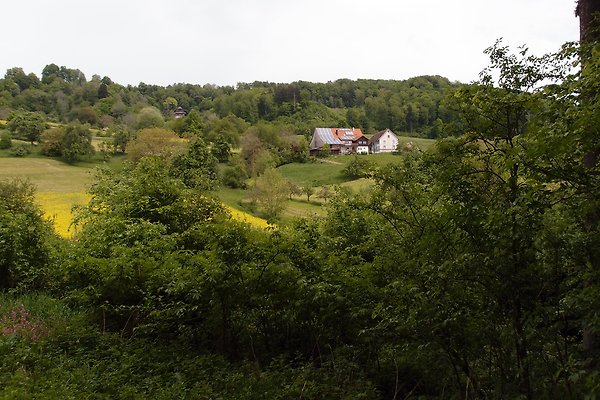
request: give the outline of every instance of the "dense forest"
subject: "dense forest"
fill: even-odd
[[[369,132],[386,129],[437,138],[441,125],[451,119],[452,111],[443,102],[446,92],[460,85],[438,76],[424,76],[401,81],[360,80],[354,81],[345,79],[327,83],[314,83],[306,82],[282,83],[256,82],[248,84],[240,83],[236,87],[207,85],[177,84],[165,87],[141,83],[137,86],[124,86],[114,82],[108,77],[93,76],[89,81],[80,70],[49,63],[41,73],[41,79],[34,73],[27,74],[19,67],[9,69],[0,81],[0,119],[6,119],[12,110],[34,111],[44,113],[48,120],[65,123],[77,120],[101,128],[124,127],[132,131],[139,127],[139,116],[151,109],[167,117],[171,116],[176,107],[181,107],[188,112],[195,110],[203,114],[206,119],[222,118],[232,115],[252,125],[262,121],[288,127],[296,134],[310,135],[315,126],[355,126]]]
[[[0,397],[9,398],[390,399],[548,399],[593,399],[600,396],[600,168],[600,63],[598,38],[584,29],[581,44],[567,43],[557,53],[534,57],[523,47],[514,52],[499,41],[485,51],[491,61],[478,82],[460,86],[438,77],[421,77],[403,81],[340,81],[324,84],[243,84],[236,88],[188,85],[123,87],[104,77],[87,80],[80,71],[48,64],[40,79],[15,67],[0,81],[1,105],[11,136],[43,144],[70,163],[86,152],[90,130],[106,128],[112,137],[127,136],[129,161],[120,169],[99,169],[90,191],[90,202],[76,211],[77,234],[71,239],[58,238],[34,201],[34,189],[27,181],[0,181]],[[212,192],[223,178],[216,172],[220,142],[227,161],[229,146],[242,145],[240,157],[252,157],[259,141],[280,161],[294,162],[299,153],[289,152],[297,135],[308,135],[312,126],[357,125],[367,131],[388,128],[440,138],[431,150],[400,153],[396,162],[361,172],[375,183],[369,192],[354,193],[339,188],[329,202],[325,218],[299,218],[291,225],[261,229],[233,220]],[[190,111],[185,118],[175,119],[169,114],[178,106]],[[274,169],[265,168],[247,175],[266,176]],[[157,137],[162,138],[156,147],[145,146]],[[590,11],[581,0],[580,15]]]

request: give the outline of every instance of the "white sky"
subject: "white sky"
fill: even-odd
[[[12,1],[4,0],[0,9],[0,77],[10,67],[21,67],[40,76],[44,66],[52,63],[82,70],[88,79],[94,74],[108,76],[118,83],[136,85],[140,82],[162,85],[182,82],[200,84],[234,85],[239,82],[267,81],[274,82],[310,81],[324,82],[341,78],[358,79],[405,79],[420,75],[441,75],[460,82],[472,82],[488,63],[483,51],[501,37],[511,48],[526,44],[535,55],[557,50],[563,42],[578,40],[578,20],[574,15],[575,0],[212,0],[22,0]]]

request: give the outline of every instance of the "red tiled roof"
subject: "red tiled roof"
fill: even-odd
[[[341,140],[350,140],[355,141],[359,139],[360,137],[364,136],[360,128],[331,128],[332,132]],[[344,137],[346,137],[349,139],[344,139]]]

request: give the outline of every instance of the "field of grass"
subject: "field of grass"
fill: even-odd
[[[5,180],[20,179],[27,180],[36,186],[36,200],[48,219],[52,219],[56,232],[65,237],[71,237],[74,230],[70,227],[72,219],[72,208],[77,205],[85,205],[89,200],[89,195],[85,192],[93,180],[94,170],[100,164],[93,162],[81,163],[77,165],[70,165],[54,159],[31,157],[22,158],[0,157],[0,179]],[[234,196],[229,199],[222,199],[233,218],[263,228],[269,226],[265,220],[254,216],[239,209],[241,207],[233,200]],[[117,157],[109,160],[106,164],[115,169],[122,165],[122,158]]]
[[[355,155],[339,155],[327,157],[325,160],[327,162],[333,162],[338,163],[342,165],[342,169],[356,157],[367,160],[372,164],[376,166],[383,166],[392,163],[397,163],[401,161],[401,156],[396,154],[386,153],[379,154],[373,154]]]
[[[373,187],[374,181],[370,179],[362,178],[355,180],[346,182],[340,185],[341,186],[350,189],[352,192],[357,193],[368,191]]]
[[[334,160],[335,162],[320,161],[305,163],[297,163],[287,164],[277,168],[278,172],[282,174],[287,179],[301,186],[311,185],[316,186],[339,184],[347,180],[344,176],[342,172],[346,165]]]
[[[286,224],[295,219],[304,217],[309,218],[316,218],[324,215],[324,210],[322,204],[325,202],[313,195],[308,203],[305,195],[301,196],[295,196],[290,200],[288,200],[286,206],[279,219],[279,223]],[[248,192],[242,189],[234,189],[222,187],[215,194],[227,207],[237,209],[251,216],[251,210],[245,205],[249,205]]]
[[[295,197],[291,200],[288,201],[286,207],[281,216],[282,222],[287,223],[295,219],[304,218],[312,219],[322,217],[325,215],[325,210],[323,206],[324,202],[319,200],[315,201],[313,196],[310,202],[306,201],[306,196],[303,197]]]
[[[70,228],[72,217],[72,206],[86,204],[90,197],[84,192],[91,183],[93,175],[93,168],[89,166],[72,166],[59,161],[47,158],[0,158],[0,179],[12,179],[17,178],[29,181],[37,187],[36,200],[44,212],[46,217],[53,220],[56,232],[65,237],[71,236],[73,232]]]
[[[0,155],[0,179],[9,179],[18,178],[28,180],[37,187],[36,199],[48,218],[53,220],[57,232],[66,237],[71,236],[72,206],[86,204],[89,198],[85,191],[93,181],[94,169],[100,165],[105,165],[118,170],[123,164],[124,157],[119,156],[103,161],[99,155],[89,160],[72,165],[53,159],[40,156],[34,153],[24,158],[7,157],[4,150]],[[373,182],[367,179],[349,180],[343,174],[343,169],[355,156],[333,156],[313,162],[289,164],[279,167],[278,171],[286,178],[300,186],[315,185],[315,193],[308,202],[305,196],[295,196],[289,200],[280,218],[281,223],[285,224],[294,219],[303,217],[318,218],[325,214],[325,201],[316,196],[320,187],[327,185],[338,185],[349,188],[356,193],[370,189]],[[251,214],[249,209],[243,205],[248,194],[243,190],[222,188],[215,193],[235,219],[241,220],[263,228],[267,226],[266,221]],[[378,166],[401,161],[399,156],[391,154],[360,155]],[[411,141],[423,150],[430,148],[435,141],[427,139],[400,137],[401,143]],[[106,139],[97,137],[93,140],[96,148]]]
[[[399,143],[401,145],[405,143],[412,142],[419,149],[423,151],[425,151],[432,147],[435,143],[435,139],[422,138],[412,137],[408,136],[408,134],[405,136],[399,136],[402,134],[398,135]]]
[[[65,193],[84,192],[91,183],[93,175],[93,166],[69,165],[60,161],[48,158],[37,158],[27,157],[25,158],[0,158],[0,179],[10,179],[14,178],[27,179],[36,186],[38,191],[43,192]]]

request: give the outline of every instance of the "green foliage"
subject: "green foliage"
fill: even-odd
[[[183,140],[182,140],[172,131],[160,128],[149,128],[139,131],[135,137],[127,142],[125,149],[128,160],[135,163],[145,157],[156,157],[164,160],[168,160],[176,153],[187,146]]]
[[[197,110],[193,110],[188,114],[187,114],[183,121],[182,133],[188,136],[199,136],[203,132],[204,128],[204,123],[200,114]]]
[[[17,288],[21,290],[34,290],[44,288],[48,278],[47,273],[52,256],[51,245],[52,229],[50,223],[43,218],[41,210],[34,203],[34,188],[30,183],[16,180],[14,181],[0,181],[0,289],[6,289]]]
[[[211,145],[211,153],[219,162],[223,163],[229,161],[231,154],[230,144],[222,137],[220,135]]]
[[[94,153],[94,149],[91,142],[91,132],[88,125],[68,125],[65,129],[65,133],[62,140],[62,157],[68,162],[73,162],[78,161],[83,157]]]
[[[41,150],[42,154],[53,157],[58,157],[62,155],[63,140],[65,133],[65,129],[61,127],[55,127],[44,131],[41,135]]]
[[[46,128],[46,122],[44,117],[40,113],[34,112],[22,112],[18,113],[11,113],[8,118],[7,128],[15,138],[17,138],[30,141],[32,144],[39,140],[41,134]]]
[[[123,127],[117,127],[112,133],[112,144],[114,149],[124,154],[126,149],[127,144],[131,138],[130,133]]]
[[[42,153],[49,156],[60,157],[64,158],[67,162],[72,163],[80,160],[84,157],[94,154],[95,150],[91,142],[92,139],[89,125],[70,124],[65,127],[52,128],[43,132],[41,136],[42,142]]]
[[[4,130],[0,131],[0,149],[8,149],[12,147],[12,142],[10,133],[7,131]]]
[[[11,147],[9,153],[11,156],[16,157],[24,157],[30,154],[31,154],[31,146],[30,146],[23,144],[18,144],[16,145]]]
[[[217,174],[217,160],[213,155],[211,151],[200,137],[195,137],[187,150],[178,153],[173,156],[170,162],[170,166],[171,174],[181,179],[186,186],[196,188],[203,190],[209,190],[213,189],[218,179]]]
[[[238,163],[234,164],[235,165],[225,167],[223,171],[221,180],[224,185],[228,187],[234,189],[239,188],[246,189],[246,180],[249,178],[243,166]]]
[[[343,170],[343,174],[347,177],[351,179],[357,179],[367,177],[369,176],[373,168],[373,164],[369,160],[358,155],[355,155],[353,159],[348,163],[346,165]]]
[[[93,107],[87,106],[83,107],[80,107],[76,112],[75,118],[82,124],[97,125],[99,121],[99,117]]]
[[[27,300],[0,297],[0,397],[229,398],[592,398],[598,394],[597,354],[599,273],[598,102],[599,63],[593,58],[577,69],[578,48],[568,45],[559,54],[533,58],[524,47],[514,55],[499,42],[486,51],[492,61],[479,82],[458,88],[443,102],[439,97],[456,86],[439,77],[417,77],[404,82],[340,80],[332,83],[240,84],[237,88],[189,85],[121,87],[107,79],[106,101],[98,106],[99,76],[88,83],[77,71],[49,64],[40,82],[18,69],[10,69],[2,83],[11,106],[36,98],[34,107],[48,106],[37,91],[53,88],[57,104],[72,100],[69,89],[78,84],[82,107],[84,101],[126,125],[136,126],[134,111],[144,104],[172,107],[174,101],[192,112],[181,122],[169,122],[179,132],[234,145],[245,130],[241,154],[225,170],[223,180],[233,186],[244,183],[248,170],[255,178],[252,194],[257,207],[271,218],[276,216],[300,184],[309,202],[316,185],[333,184],[368,173],[374,183],[356,196],[343,189],[318,193],[327,200],[327,216],[264,231],[234,221],[205,192],[216,179],[216,159],[200,138],[184,150],[161,152],[172,143],[186,144],[172,133],[119,172],[101,171],[91,190],[92,200],[78,215],[79,232],[65,253],[52,254],[49,229],[33,203],[30,185],[12,182],[0,187],[0,282],[5,290],[51,290],[92,320],[72,319],[65,305],[41,298],[38,310]],[[457,135],[426,151],[386,157],[330,157],[327,163],[300,164],[302,141],[294,133],[311,133],[311,123],[339,125],[351,121],[376,129],[380,126],[427,135]]]
[[[288,193],[288,186],[287,182],[275,169],[271,168],[266,170],[264,173],[256,178],[253,185],[250,189],[250,196],[258,211],[268,219],[277,218],[286,206]]]
[[[164,119],[160,111],[153,107],[144,107],[139,113],[137,119],[137,129],[142,130],[150,128],[162,128],[164,125]]]
[[[307,196],[307,201],[310,201],[310,197],[315,193],[315,189],[313,186],[309,185],[306,185],[302,187],[301,188],[302,195],[303,194]]]

